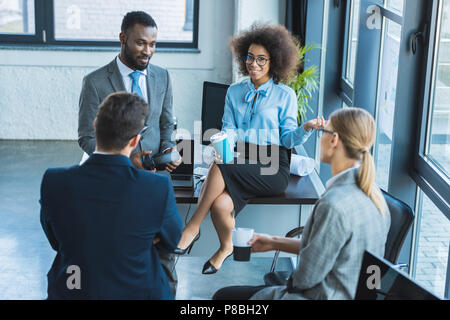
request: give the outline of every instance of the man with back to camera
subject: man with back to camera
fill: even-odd
[[[48,299],[173,299],[173,294],[162,268],[156,248],[170,252],[176,248],[181,235],[182,225],[181,218],[177,209],[172,185],[168,177],[135,168],[129,158],[130,154],[136,147],[149,112],[148,106],[144,100],[135,94],[121,92],[110,94],[101,105],[94,123],[94,130],[97,143],[94,153],[82,165],[65,168],[48,169],[44,175],[41,187],[41,224],[52,247],[58,253],[48,274]]]
[[[110,93],[122,91],[132,92],[141,96],[150,105],[150,112],[144,124],[149,128],[142,136],[140,143],[130,157],[131,161],[136,168],[143,169],[141,157],[146,154],[166,153],[176,151],[175,142],[171,140],[173,131],[173,102],[171,82],[167,70],[149,63],[155,51],[158,31],[156,23],[151,16],[144,12],[136,11],[127,13],[123,19],[120,34],[121,52],[114,60],[107,65],[87,75],[83,80],[82,90],[80,95],[79,110],[78,143],[85,152],[84,159],[95,150],[96,142],[94,133],[93,122],[100,104]],[[163,252],[160,257],[165,271],[175,295],[177,283],[177,277],[175,269],[175,255]],[[171,173],[181,162],[181,160],[166,164],[166,170]]]

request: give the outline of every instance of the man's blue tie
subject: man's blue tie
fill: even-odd
[[[132,81],[132,87],[131,89],[132,93],[135,93],[144,98],[143,94],[139,85],[139,79],[142,74],[142,73],[138,71],[135,71],[128,75],[131,77]]]

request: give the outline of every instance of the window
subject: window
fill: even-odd
[[[437,46],[435,50],[436,55],[433,73],[434,82],[432,90],[432,95],[430,103],[429,128],[426,145],[425,155],[431,160],[445,173],[447,177],[450,177],[450,0],[445,0],[440,15],[441,24],[438,30]]]
[[[360,5],[360,0],[353,0],[349,2],[350,7],[348,26],[347,52],[347,56],[344,79],[345,77],[351,85],[354,83],[355,68],[356,62],[356,54],[358,35],[359,27]]]
[[[388,190],[390,169],[394,119],[395,111],[399,56],[401,32],[401,26],[386,18],[382,43],[382,53],[380,67],[380,74],[378,86],[377,111],[377,138],[375,146],[375,162],[377,170],[376,180],[378,185],[385,190]]]
[[[397,12],[398,14],[402,14],[403,10],[403,0],[385,0],[385,7],[392,10]]]
[[[322,101],[325,116],[339,108],[349,106],[364,108],[375,117],[377,124],[377,136],[374,149],[374,158],[377,169],[376,181],[379,186],[415,209],[414,229],[407,236],[399,256],[398,263],[410,263],[409,272],[425,287],[437,295],[448,298],[450,294],[450,274],[449,251],[450,229],[450,31],[450,0],[411,1],[403,0],[348,0],[344,8],[341,1],[330,2],[334,9],[324,13],[323,29],[327,31],[320,44],[327,50],[321,66],[321,85],[325,89],[317,101]],[[320,166],[320,176],[323,182],[331,177],[325,166]],[[319,2],[310,1],[308,6],[313,6],[312,15],[321,12]],[[341,65],[336,73],[335,57],[339,57]],[[344,36],[336,45],[337,30]],[[317,19],[316,25],[322,23]]]
[[[144,11],[149,13],[155,20],[158,26],[158,47],[169,48],[197,48],[198,40],[198,14],[199,0],[134,0],[122,1],[100,0],[96,1],[86,0],[12,0],[0,1],[0,39],[2,43],[13,44],[22,44],[29,43],[30,39],[41,45],[97,46],[119,46],[118,42],[122,18],[128,11]],[[35,35],[31,38],[25,36],[25,34]]]
[[[450,222],[422,191],[420,193],[418,210],[416,210],[419,217],[418,222],[418,231],[415,252],[416,260],[414,272],[414,278],[427,289],[433,292],[439,297],[444,298],[445,292],[445,281],[448,261],[450,237]]]
[[[4,0],[0,2],[0,34],[35,34],[34,9],[34,0],[16,1]]]
[[[421,130],[420,141],[415,159],[415,166],[416,174],[414,178],[421,188],[442,212],[450,219],[450,127],[450,105],[449,101],[450,93],[449,47],[450,39],[450,19],[449,15],[450,5],[450,0],[435,0],[433,4],[433,19],[430,34],[428,63],[427,68],[427,81],[424,89],[425,95],[423,103],[422,117],[419,124]]]

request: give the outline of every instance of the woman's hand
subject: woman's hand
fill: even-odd
[[[323,116],[321,118],[313,119],[305,123],[304,126],[305,131],[309,132],[309,131],[313,129],[316,130],[325,128],[325,127],[328,123],[329,122],[325,120]]]
[[[216,151],[214,148],[214,160],[216,164],[223,164],[223,161],[220,156]]]
[[[269,235],[261,234],[254,234],[253,238],[248,242],[252,247],[252,252],[265,252],[275,250],[274,248],[273,241],[273,237]]]

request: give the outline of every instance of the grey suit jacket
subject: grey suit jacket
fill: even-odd
[[[171,83],[169,75],[167,70],[157,66],[149,64],[147,71],[147,86],[150,109],[149,115],[146,121],[147,130],[141,140],[142,150],[151,150],[154,154],[158,152],[175,146],[175,142],[172,141],[173,125],[173,100]],[[78,142],[81,148],[89,155],[94,152],[96,144],[93,122],[97,114],[98,108],[102,101],[110,94],[114,92],[126,91],[122,78],[115,59],[111,63],[101,68],[96,70],[84,77],[79,102],[79,113]],[[139,146],[134,152],[141,151]]]
[[[305,227],[301,243],[298,267],[292,274],[287,287],[270,287],[257,292],[251,299],[303,299],[326,300],[345,300],[354,298],[356,291],[364,250],[368,250],[380,256],[384,256],[386,240],[390,225],[390,215],[387,208],[384,217],[377,209],[374,204],[356,184],[359,169],[355,168],[338,177],[316,204],[312,213]]]

